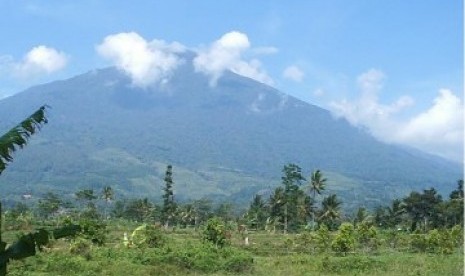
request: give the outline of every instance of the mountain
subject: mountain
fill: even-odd
[[[15,160],[0,177],[0,184],[7,193],[6,198],[17,198],[26,192],[37,196],[51,190],[70,195],[80,188],[93,188],[97,190],[110,184],[120,196],[146,196],[156,199],[161,197],[164,173],[167,163],[174,166],[175,193],[178,199],[207,197],[247,203],[255,192],[265,193],[280,183],[282,165],[290,162],[300,164],[307,176],[318,167],[329,180],[328,189],[337,192],[349,204],[375,205],[409,192],[432,186],[445,193],[455,188],[456,180],[462,177],[461,165],[417,151],[379,142],[362,130],[353,127],[342,119],[336,119],[326,110],[299,100],[266,85],[227,71],[214,87],[210,86],[208,78],[194,71],[191,63],[186,62],[176,71],[168,82],[146,89],[135,87],[127,76],[115,68],[96,70],[65,80],[36,86],[0,101],[0,134],[5,132],[43,104],[51,106],[48,112],[49,124],[39,133],[32,138],[27,148],[14,154]]]

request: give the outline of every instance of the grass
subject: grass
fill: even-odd
[[[122,243],[122,233],[135,227],[131,224],[125,225],[112,225],[108,238],[111,242],[102,247],[92,246],[86,251],[70,253],[70,243],[66,241],[55,242],[51,247],[33,257],[18,261],[12,261],[8,266],[9,275],[116,275],[262,275],[266,276],[281,275],[378,275],[382,276],[407,275],[464,275],[463,252],[461,248],[448,255],[443,254],[413,253],[382,247],[375,253],[368,254],[358,253],[343,257],[337,256],[330,251],[322,253],[313,252],[312,248],[304,248],[298,244],[301,236],[296,234],[285,235],[251,231],[249,235],[251,244],[244,247],[239,233],[233,233],[230,247],[220,248],[202,242],[200,233],[188,228],[166,233],[166,245],[161,248],[125,248]],[[16,234],[12,232],[6,232],[4,237],[11,242]]]

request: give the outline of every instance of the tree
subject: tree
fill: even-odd
[[[125,217],[131,220],[139,222],[145,222],[151,220],[153,215],[154,207],[152,203],[146,198],[142,199],[136,199],[129,201],[125,209],[124,214]]]
[[[339,230],[331,244],[332,249],[338,254],[341,254],[345,256],[346,254],[352,251],[355,247],[355,233],[353,224],[345,222],[340,225]]]
[[[178,207],[178,220],[181,224],[184,227],[191,226],[196,224],[196,219],[198,216],[196,212],[196,210],[193,204],[186,204]]]
[[[169,227],[169,224],[171,220],[175,217],[176,208],[176,204],[174,200],[173,185],[172,170],[172,166],[168,165],[166,170],[165,177],[164,179],[165,183],[163,198],[163,204],[161,212],[162,223],[164,224],[166,229]]]
[[[59,196],[52,192],[49,192],[44,195],[42,199],[39,200],[38,205],[39,214],[43,217],[48,218],[53,215],[57,213],[63,205],[63,201]]]
[[[449,196],[449,200],[443,202],[439,207],[443,216],[443,220],[442,224],[447,227],[451,227],[455,225],[463,225],[464,217],[464,197],[463,184],[463,180],[459,180],[457,183],[457,188],[451,192]]]
[[[327,179],[322,177],[323,176],[320,170],[317,170],[313,172],[311,176],[311,180],[309,184],[310,192],[313,193],[313,202],[316,202],[316,194],[320,195],[321,193],[325,188]],[[313,207],[312,209],[312,226],[313,232],[315,229],[315,211]]]
[[[96,206],[95,205],[94,200],[97,199],[97,195],[94,194],[94,190],[92,189],[82,189],[75,193],[76,198],[78,202],[85,203],[86,207],[85,211],[81,211],[81,215],[83,215],[83,217],[89,218],[93,218],[95,219],[99,217]],[[82,208],[82,203],[81,205],[81,210]]]
[[[301,172],[301,169],[298,165],[290,163],[292,164],[285,165],[283,169],[282,183],[284,187],[284,207],[284,215],[283,219],[284,229],[284,233],[287,233],[289,224],[296,221],[295,219],[297,216],[297,203],[299,195],[299,187],[302,181],[306,181]]]
[[[262,229],[266,226],[265,225],[267,218],[269,214],[266,205],[265,201],[263,201],[262,196],[257,194],[258,195],[255,195],[245,216],[249,225],[257,230]]]
[[[406,212],[410,217],[412,221],[411,230],[412,231],[416,230],[419,223],[423,225],[423,231],[427,233],[428,226],[431,222],[431,220],[437,219],[439,215],[439,205],[442,201],[442,197],[437,192],[434,188],[423,190],[423,193],[411,192],[409,196],[403,199],[404,207]]]
[[[320,221],[327,224],[330,229],[334,228],[334,223],[336,219],[340,218],[340,210],[341,200],[340,202],[336,195],[337,194],[333,194],[329,196],[324,198],[322,202],[322,207],[321,214],[319,218]]]
[[[225,223],[221,218],[215,217],[208,219],[205,228],[203,231],[203,238],[204,240],[212,243],[217,247],[222,247],[227,244],[229,243],[229,239],[227,231],[225,225]]]
[[[108,206],[114,199],[114,193],[113,189],[109,186],[105,186],[102,191],[102,193],[101,197],[105,202],[105,206],[104,215],[105,219],[109,219],[107,217],[107,212]]]

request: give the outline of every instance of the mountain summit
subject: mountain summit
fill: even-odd
[[[251,79],[227,71],[213,87],[206,76],[195,71],[190,63],[185,63],[177,69],[168,82],[142,89],[133,85],[130,78],[115,68],[96,70],[65,80],[37,86],[0,101],[0,131],[6,131],[40,105],[47,104],[53,107],[48,111],[49,123],[42,132],[33,138],[27,150],[16,153],[15,160],[0,178],[0,184],[10,196],[15,197],[27,192],[39,195],[48,190],[72,193],[79,188],[99,188],[110,185],[121,195],[160,198],[163,174],[167,164],[174,165],[175,194],[179,198],[199,198],[205,196],[248,201],[254,193],[266,191],[279,183],[283,165],[292,162],[300,165],[306,174],[319,167],[329,179],[328,189],[338,192],[347,200],[354,203],[362,201],[372,204],[419,189],[433,186],[443,192],[451,191],[462,174],[460,165],[413,150],[379,142],[363,131],[353,127],[342,119],[336,119],[326,110],[299,100]]]

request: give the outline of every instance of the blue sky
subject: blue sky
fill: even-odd
[[[408,145],[455,160],[463,159],[463,1],[403,0],[375,1],[367,0],[337,1],[326,0],[290,1],[213,1],[209,0],[185,1],[70,1],[62,0],[34,1],[0,0],[0,98],[20,91],[32,85],[65,78],[97,68],[121,64],[121,47],[117,45],[118,34],[134,33],[123,41],[130,43],[138,41],[150,48],[151,42],[162,40],[168,45],[175,41],[187,48],[203,54],[206,58],[227,53],[221,68],[230,69],[269,84],[296,97],[330,110],[337,116],[345,117],[353,125],[366,128],[376,137],[386,142]],[[233,51],[217,48],[227,39],[232,42]],[[208,75],[219,68],[202,67]],[[110,36],[116,40],[104,42]]]

